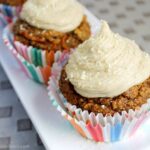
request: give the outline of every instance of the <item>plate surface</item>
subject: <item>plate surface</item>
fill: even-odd
[[[60,114],[51,104],[48,98],[47,93],[47,88],[27,78],[21,71],[21,70],[12,54],[8,50],[2,41],[2,37],[0,35],[0,61],[2,65],[20,100],[26,111],[31,119],[45,146],[46,150],[64,150],[62,149],[69,150],[119,150],[117,149],[126,150],[149,150],[150,148],[150,120],[147,120],[135,135],[135,136],[127,140],[115,143],[108,144],[106,143],[96,143],[92,141],[87,140],[81,137],[71,126]],[[94,33],[99,27],[99,22],[90,12],[86,11],[87,14],[92,27]],[[2,28],[0,31],[2,36]]]

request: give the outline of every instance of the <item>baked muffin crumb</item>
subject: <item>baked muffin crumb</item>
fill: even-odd
[[[86,16],[84,16],[82,21],[80,25],[74,31],[66,33],[64,33],[52,30],[45,30],[34,27],[28,24],[27,22],[20,19],[18,20],[17,21],[14,26],[13,29],[15,40],[20,42],[28,46],[33,46],[37,48],[49,51],[54,50],[54,51],[61,50],[69,50],[76,47],[81,43],[89,38],[91,34],[90,26],[87,20]]]
[[[19,6],[23,4],[26,0],[0,0],[0,4],[4,4],[12,6]]]
[[[116,112],[120,113],[123,111],[127,111],[127,113],[130,109],[134,110],[138,110],[143,104],[147,103],[147,99],[150,98],[150,78],[149,78],[142,83],[138,85],[134,86],[127,91],[120,95],[116,97],[112,98],[87,98],[83,97],[77,93],[76,92],[74,89],[73,85],[68,81],[70,80],[66,80],[67,75],[66,74],[65,69],[63,69],[61,75],[59,82],[59,86],[62,93],[69,103],[78,107],[76,108],[80,108],[83,110],[87,110],[90,114],[90,112],[94,112],[96,114],[101,113],[105,116],[109,116],[109,115],[113,116]]]

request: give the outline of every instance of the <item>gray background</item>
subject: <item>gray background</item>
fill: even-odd
[[[136,41],[140,46],[143,50],[150,51],[150,0],[79,0],[91,11],[100,19],[107,20],[111,27],[113,31],[118,32],[123,35]],[[7,149],[16,150],[43,150],[44,148],[32,124],[20,102],[3,70],[0,65],[0,150],[9,150]]]

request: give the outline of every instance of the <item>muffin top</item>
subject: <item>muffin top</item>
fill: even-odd
[[[12,6],[19,6],[23,4],[26,0],[0,0],[0,5],[1,3],[4,4]]]
[[[101,30],[94,36],[80,45],[77,49],[70,57],[68,64],[66,65],[66,69],[67,77],[74,87],[75,91],[79,94],[84,97],[88,97],[92,98],[99,97],[113,97],[117,96],[126,91],[133,86],[139,84],[145,80],[150,76],[150,57],[147,53],[142,51],[135,42],[119,35],[120,34],[113,33],[108,26],[107,22],[103,21],[101,23]]]
[[[83,9],[82,7],[77,1],[73,0],[28,0],[24,5],[21,14],[21,19],[22,19],[29,23],[29,24],[38,28],[45,29],[50,29],[61,32],[68,32],[72,31],[79,26],[82,21],[83,17]]]

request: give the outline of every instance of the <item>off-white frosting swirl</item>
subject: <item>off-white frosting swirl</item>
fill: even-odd
[[[69,32],[73,30],[80,25],[81,22],[83,18],[83,9],[82,7],[77,1],[73,0],[28,0],[23,6],[23,8],[21,14],[21,18],[29,23],[29,24],[39,28],[46,29],[51,29],[62,32]]]
[[[150,57],[147,53],[142,51],[136,44],[135,42],[128,39],[112,32],[106,22],[102,21],[100,33],[99,31],[96,36],[92,37],[79,46],[75,52],[71,56],[67,65],[66,66],[66,70],[67,76],[70,81],[74,86],[76,92],[85,97],[112,97],[117,96],[121,94],[133,86],[138,84],[142,82],[147,79],[150,75]]]

